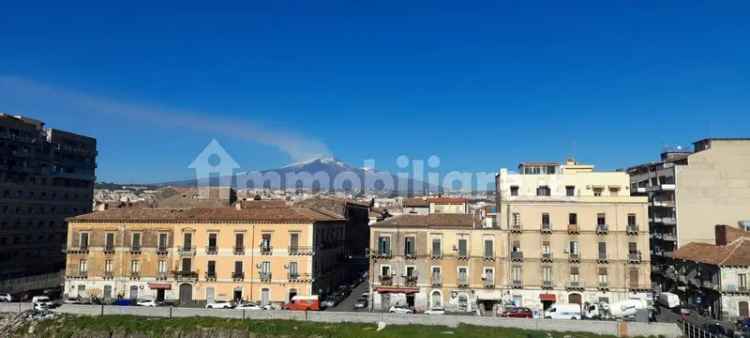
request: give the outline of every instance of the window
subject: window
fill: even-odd
[[[516,282],[520,282],[522,279],[522,267],[519,265],[514,265],[512,268],[511,273],[512,281]]]
[[[738,277],[738,286],[740,290],[746,290],[747,288],[747,276],[745,273],[741,273],[737,275]]]
[[[575,186],[566,186],[566,196],[571,197],[575,196]]]
[[[213,260],[211,260],[207,262],[207,274],[210,276],[215,276],[216,274],[216,262]]]
[[[577,225],[577,214],[575,213],[569,213],[569,225]]]
[[[599,242],[598,245],[598,255],[599,259],[606,259],[607,257],[607,255],[606,242]]]
[[[629,272],[629,279],[631,288],[638,288],[639,282],[639,273],[638,269],[631,269]]]
[[[289,273],[290,277],[294,278],[299,276],[298,265],[298,263],[296,262],[290,262],[289,265]]]
[[[550,266],[544,266],[542,267],[543,277],[543,282],[547,283],[551,283],[552,281],[552,267]]]
[[[635,254],[638,252],[637,247],[637,243],[635,242],[629,242],[628,246],[629,254]]]
[[[212,250],[216,250],[217,244],[217,234],[215,233],[209,233],[208,244],[209,249]]]
[[[271,273],[271,262],[267,261],[265,261],[261,263],[261,274],[264,275],[270,275]]]
[[[140,271],[140,261],[138,260],[132,260],[131,263],[131,273],[139,273]]]
[[[569,241],[569,251],[570,255],[579,255],[579,248],[578,241],[573,240],[575,241]]]
[[[141,246],[141,234],[139,233],[133,233],[132,235],[131,248],[133,251],[137,251],[140,250]]]
[[[486,283],[491,284],[489,283],[494,283],[494,269],[492,268],[484,268],[483,277]]]
[[[182,259],[181,270],[183,272],[190,272],[191,270],[191,259],[189,258],[184,258]]]
[[[379,255],[385,256],[389,256],[390,254],[390,237],[388,236],[380,236],[378,240],[378,251]]]
[[[416,268],[413,266],[407,266],[406,268],[405,275],[408,277],[416,277]]]
[[[159,260],[158,267],[158,272],[161,274],[166,274],[167,272],[167,261],[165,260]]]
[[[79,261],[79,273],[82,274],[86,274],[87,272],[87,260],[85,259],[83,259]]]
[[[238,250],[243,250],[244,248],[244,234],[242,233],[236,233],[235,236],[235,249]]]
[[[410,237],[405,237],[404,244],[404,252],[405,256],[409,257],[413,257],[416,255],[415,252],[415,237],[408,236]]]
[[[441,241],[439,238],[433,238],[432,241],[432,256],[434,257],[438,257],[442,256],[442,252]]]
[[[165,233],[160,233],[159,236],[158,244],[158,248],[161,250],[166,250],[166,249],[168,245],[168,235]]]
[[[88,249],[89,239],[89,233],[85,232],[81,232],[83,233],[80,233],[80,239],[79,246],[81,250],[86,250]]]
[[[597,216],[597,224],[598,226],[602,226],[606,225],[606,214],[602,213],[598,213]]]
[[[107,259],[106,261],[105,259],[105,263],[104,267],[105,273],[111,274],[112,272],[112,261],[111,259]]]
[[[432,280],[435,282],[440,282],[441,280],[441,268],[436,266],[432,267]]]
[[[294,250],[298,249],[299,245],[299,233],[291,233],[290,236],[290,246],[289,244],[290,250]]]
[[[515,227],[519,227],[521,224],[520,213],[515,212],[515,213],[512,214],[512,225]]]
[[[384,265],[382,265],[381,268],[381,276],[384,277],[390,277],[391,275],[390,270],[390,266]]]
[[[192,233],[185,233],[183,239],[183,245],[185,250],[191,250],[192,248]]]
[[[511,186],[510,188],[511,196],[518,196],[519,191],[519,187],[517,186]]]
[[[515,239],[512,243],[512,252],[519,252],[521,251],[520,246],[520,241],[516,240]]]
[[[617,196],[619,195],[620,187],[609,187],[609,190],[610,196]]]
[[[580,280],[579,272],[579,268],[576,266],[571,266],[570,269],[570,281],[576,283]]]
[[[598,270],[598,280],[600,284],[606,284],[608,281],[608,277],[607,268],[603,267],[600,267]]]
[[[459,239],[458,242],[458,249],[459,253],[458,253],[460,257],[468,257],[468,241],[465,239]]]
[[[551,195],[551,191],[549,187],[547,186],[539,186],[536,192],[537,196],[549,196]]]
[[[271,249],[271,234],[269,233],[264,233],[266,234],[262,234],[261,244],[260,244],[262,252],[263,251],[270,251]]]
[[[594,187],[593,190],[594,196],[598,196],[596,197],[602,196],[603,188],[599,187]]]
[[[235,261],[234,264],[234,271],[236,274],[240,274],[243,273],[243,262],[241,261]]]
[[[489,239],[485,239],[484,242],[484,257],[489,258],[495,257],[494,256],[493,240]]]
[[[551,253],[551,249],[550,242],[548,241],[544,241],[542,244],[542,251],[543,255],[550,255]]]
[[[543,228],[545,229],[549,229],[550,227],[550,217],[549,213],[543,213],[541,223]]]
[[[628,226],[630,226],[632,227],[636,225],[636,214],[630,213],[632,214],[628,214]]]
[[[114,238],[115,234],[113,233],[106,233],[105,236],[105,249],[110,250],[112,250],[114,247]]]
[[[468,268],[466,267],[459,267],[458,270],[458,284],[468,284]]]

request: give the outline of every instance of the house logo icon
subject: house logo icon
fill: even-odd
[[[240,168],[238,164],[220,144],[216,139],[213,139],[193,161],[188,168],[195,170],[195,176],[200,198],[209,198],[212,179],[218,180],[218,186],[223,187],[231,186],[234,170]],[[221,189],[224,191],[228,194],[228,189]]]

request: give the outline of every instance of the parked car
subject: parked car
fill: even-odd
[[[576,320],[582,318],[581,311],[581,307],[577,304],[553,304],[544,314],[544,318],[549,319],[571,319]]]
[[[533,312],[531,309],[524,307],[514,307],[506,309],[500,314],[501,317],[514,318],[532,318],[534,317]]]
[[[415,313],[414,312],[414,310],[406,306],[402,305],[394,305],[396,306],[392,306],[389,310],[390,313],[409,314]]]
[[[34,296],[32,299],[32,304],[36,306],[37,305],[39,305],[48,308],[52,308],[56,306],[57,305],[53,302],[52,302],[50,298],[46,296]]]
[[[13,300],[11,294],[7,293],[0,293],[0,302],[12,302]]]
[[[425,314],[430,315],[444,315],[445,313],[445,309],[441,307],[434,307],[424,312]]]
[[[726,327],[719,322],[711,322],[703,324],[703,330],[715,336],[722,336],[732,338],[734,337],[734,332],[731,328]]]
[[[155,307],[159,305],[155,300],[151,299],[152,300],[141,300],[136,303],[139,306],[151,307]]]
[[[317,295],[309,296],[298,296],[293,297],[290,303],[285,304],[283,308],[287,310],[308,311],[320,311],[320,303],[319,299]]]
[[[210,309],[230,309],[234,306],[229,301],[217,300],[214,301],[206,304],[205,308]]]
[[[357,301],[354,305],[354,309],[362,309],[367,308],[368,304],[368,300],[364,298],[361,298],[357,300]]]
[[[332,297],[328,297],[328,298],[321,302],[321,307],[327,308],[332,307],[334,307],[337,303],[337,302],[336,298]]]
[[[251,303],[241,303],[235,307],[235,309],[240,310],[257,311],[264,310],[264,308],[259,305]]]

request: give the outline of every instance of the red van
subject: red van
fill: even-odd
[[[291,301],[283,307],[288,310],[305,311],[320,311],[320,303],[319,299],[317,295],[311,296],[294,296]]]

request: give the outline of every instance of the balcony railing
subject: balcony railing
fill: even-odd
[[[392,252],[389,250],[385,250],[381,251],[380,250],[375,253],[377,258],[391,258],[392,256]]]
[[[636,264],[641,263],[642,259],[642,257],[641,252],[637,251],[639,252],[630,252],[628,255],[628,259],[629,263]]]
[[[627,234],[630,235],[637,235],[639,231],[639,227],[636,225],[627,225],[626,230]]]
[[[462,260],[467,260],[469,259],[469,255],[468,252],[459,252],[457,258],[457,259]]]
[[[542,282],[542,288],[545,289],[552,289],[553,287],[553,282],[550,280],[546,280]]]
[[[548,224],[546,225],[543,224],[541,227],[541,232],[544,233],[550,233],[552,232],[551,225]]]
[[[577,224],[570,224],[569,226],[568,224],[567,230],[569,234],[578,234],[579,232],[579,228]]]
[[[416,287],[418,282],[418,277],[416,276],[405,276],[405,286],[410,287]]]
[[[569,254],[569,262],[579,262],[580,260],[580,254],[576,252]]]
[[[215,246],[210,246],[206,247],[206,254],[209,255],[216,255],[218,252],[218,248]]]
[[[103,276],[103,277],[105,280],[109,280],[113,279],[114,276],[112,272],[111,271],[109,272],[105,272]]]
[[[522,225],[520,224],[512,224],[510,227],[511,232],[518,233],[522,232]]]
[[[469,286],[469,282],[468,277],[459,277],[457,280],[457,284],[459,288],[465,288]]]
[[[608,233],[608,225],[602,225],[600,224],[596,226],[596,233],[600,235],[603,235]]]
[[[582,290],[584,289],[584,285],[583,282],[579,281],[570,281],[566,284],[566,288],[570,290]]]
[[[262,273],[262,271],[259,275],[259,279],[263,282],[270,282],[272,279],[272,274],[270,273]]]
[[[142,252],[142,248],[139,246],[131,246],[130,251],[129,251],[131,255],[140,255]]]
[[[239,247],[234,247],[233,253],[235,254],[233,255],[244,255],[245,253],[245,248],[241,246]]]
[[[442,259],[443,255],[442,256],[442,252],[432,252],[431,255],[431,257],[433,260]]]
[[[607,290],[609,289],[608,282],[599,282],[598,285],[598,289],[601,290]]]
[[[495,283],[494,276],[489,276],[491,277],[486,277],[483,282],[484,288],[489,288],[487,289],[495,288]]]
[[[542,261],[545,262],[552,262],[553,260],[553,254],[550,252],[545,252],[547,253],[542,253],[541,258]]]
[[[159,273],[156,278],[156,280],[163,281],[168,279],[168,275],[165,273]]]
[[[261,255],[272,255],[273,253],[273,248],[270,246],[266,245],[262,245],[260,248]]]
[[[114,246],[105,246],[103,250],[103,253],[106,255],[113,255],[115,253],[115,249]]]
[[[431,281],[431,285],[434,287],[438,287],[442,286],[442,277],[439,275],[433,275]]]
[[[207,281],[216,281],[217,277],[216,272],[214,271],[208,271],[207,273],[206,271],[205,277]]]
[[[311,247],[290,246],[288,250],[290,256],[305,255],[312,255],[313,253],[312,247]]]
[[[407,259],[416,259],[416,257],[417,257],[415,252],[407,252],[404,255],[406,260]]]
[[[519,289],[523,288],[523,282],[520,280],[513,280],[511,283],[511,287],[514,288]]]
[[[195,256],[196,252],[196,248],[193,246],[178,246],[178,251],[180,256]]]
[[[88,246],[83,246],[79,247],[68,250],[67,251],[68,254],[79,255],[87,255],[89,254],[89,250]]]
[[[232,276],[233,281],[240,281],[244,280],[245,275],[244,272],[234,272],[233,271]]]
[[[177,281],[197,281],[198,277],[198,273],[195,271],[188,271],[180,270],[178,271],[174,271],[173,273]]]
[[[485,252],[483,256],[483,260],[486,261],[495,261],[495,257],[494,252]]]
[[[608,263],[608,258],[606,254],[600,253],[597,258],[597,262],[600,263],[604,264]]]
[[[511,252],[511,260],[514,262],[520,262],[524,260],[523,252],[519,251],[515,251]]]
[[[393,277],[391,276],[386,276],[383,275],[379,276],[379,281],[381,285],[386,286],[392,286],[393,284]]]
[[[162,256],[164,256],[168,255],[168,248],[166,247],[158,247],[156,253],[157,251],[157,255]]]
[[[130,280],[139,280],[140,278],[140,272],[131,272],[130,275]]]

